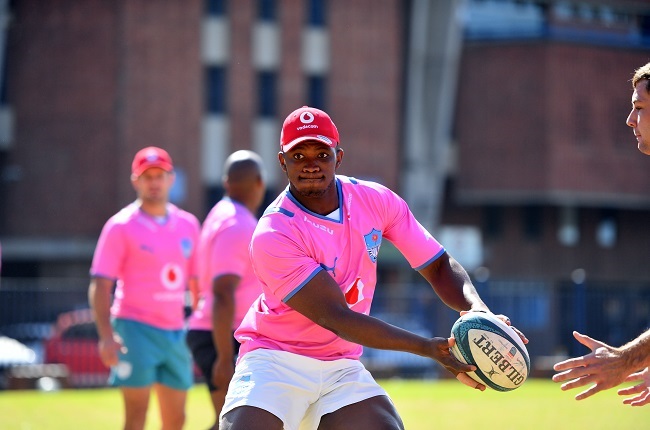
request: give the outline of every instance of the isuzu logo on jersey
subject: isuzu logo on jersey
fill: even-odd
[[[364,235],[365,242],[367,251],[370,258],[373,263],[376,263],[380,246],[381,246],[382,236],[382,232],[377,230],[373,228],[370,233]]]
[[[184,277],[182,269],[180,266],[174,263],[167,263],[163,268],[161,272],[161,282],[164,287],[169,290],[174,290],[178,289],[184,285]]]
[[[306,223],[319,230],[324,231],[331,235],[335,234],[334,233],[334,229],[329,228],[325,225],[318,223],[314,222],[311,220],[306,216],[305,215],[303,219]]]

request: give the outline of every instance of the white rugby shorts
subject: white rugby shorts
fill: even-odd
[[[384,389],[378,385],[370,373],[359,360],[343,359],[331,361],[323,361],[283,351],[257,349],[246,354],[237,365],[226,396],[220,419],[228,412],[240,406],[254,406],[268,411],[283,421],[285,430],[316,430],[319,424],[321,416],[335,411],[343,407],[380,395],[388,396]]]

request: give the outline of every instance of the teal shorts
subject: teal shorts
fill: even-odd
[[[166,330],[131,320],[121,319],[112,319],[112,325],[114,330],[122,339],[127,352],[119,354],[119,363],[111,368],[109,379],[109,384],[113,386],[132,387],[145,387],[158,383],[179,390],[187,390],[193,385],[192,362],[191,354],[186,344],[186,330]]]

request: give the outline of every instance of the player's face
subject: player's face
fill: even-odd
[[[168,199],[170,189],[174,181],[174,174],[157,167],[153,167],[146,170],[138,177],[131,180],[138,195],[138,198],[147,203],[166,203]]]
[[[296,197],[301,196],[307,198],[320,198],[334,191],[334,197],[336,193],[334,185],[335,172],[342,158],[343,152],[339,149],[335,149],[317,141],[307,141],[296,146],[286,153],[280,153],[279,159],[282,168],[287,174],[292,192]]]
[[[636,84],[632,97],[632,109],[626,120],[628,126],[632,128],[638,144],[638,149],[646,155],[650,155],[650,95],[646,88],[648,80],[641,80]]]

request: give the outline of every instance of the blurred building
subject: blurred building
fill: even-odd
[[[168,149],[175,161],[179,176],[172,200],[202,218],[219,196],[222,160],[234,149],[257,150],[267,162],[271,196],[286,186],[276,161],[281,122],[290,111],[305,104],[327,109],[338,126],[346,156],[340,173],[380,181],[403,195],[419,218],[480,281],[512,280],[573,285],[576,279],[647,289],[650,279],[650,159],[640,153],[625,120],[630,108],[632,72],[650,59],[650,2],[638,0],[409,0],[274,0],[242,1],[210,0],[165,1],[139,0],[1,0],[0,7],[2,62],[0,101],[0,239],[3,251],[3,277],[86,276],[97,237],[105,220],[135,197],[129,181],[131,159],[139,148],[153,144]],[[389,273],[391,267],[404,268],[404,262],[387,245],[383,276],[403,276]]]

